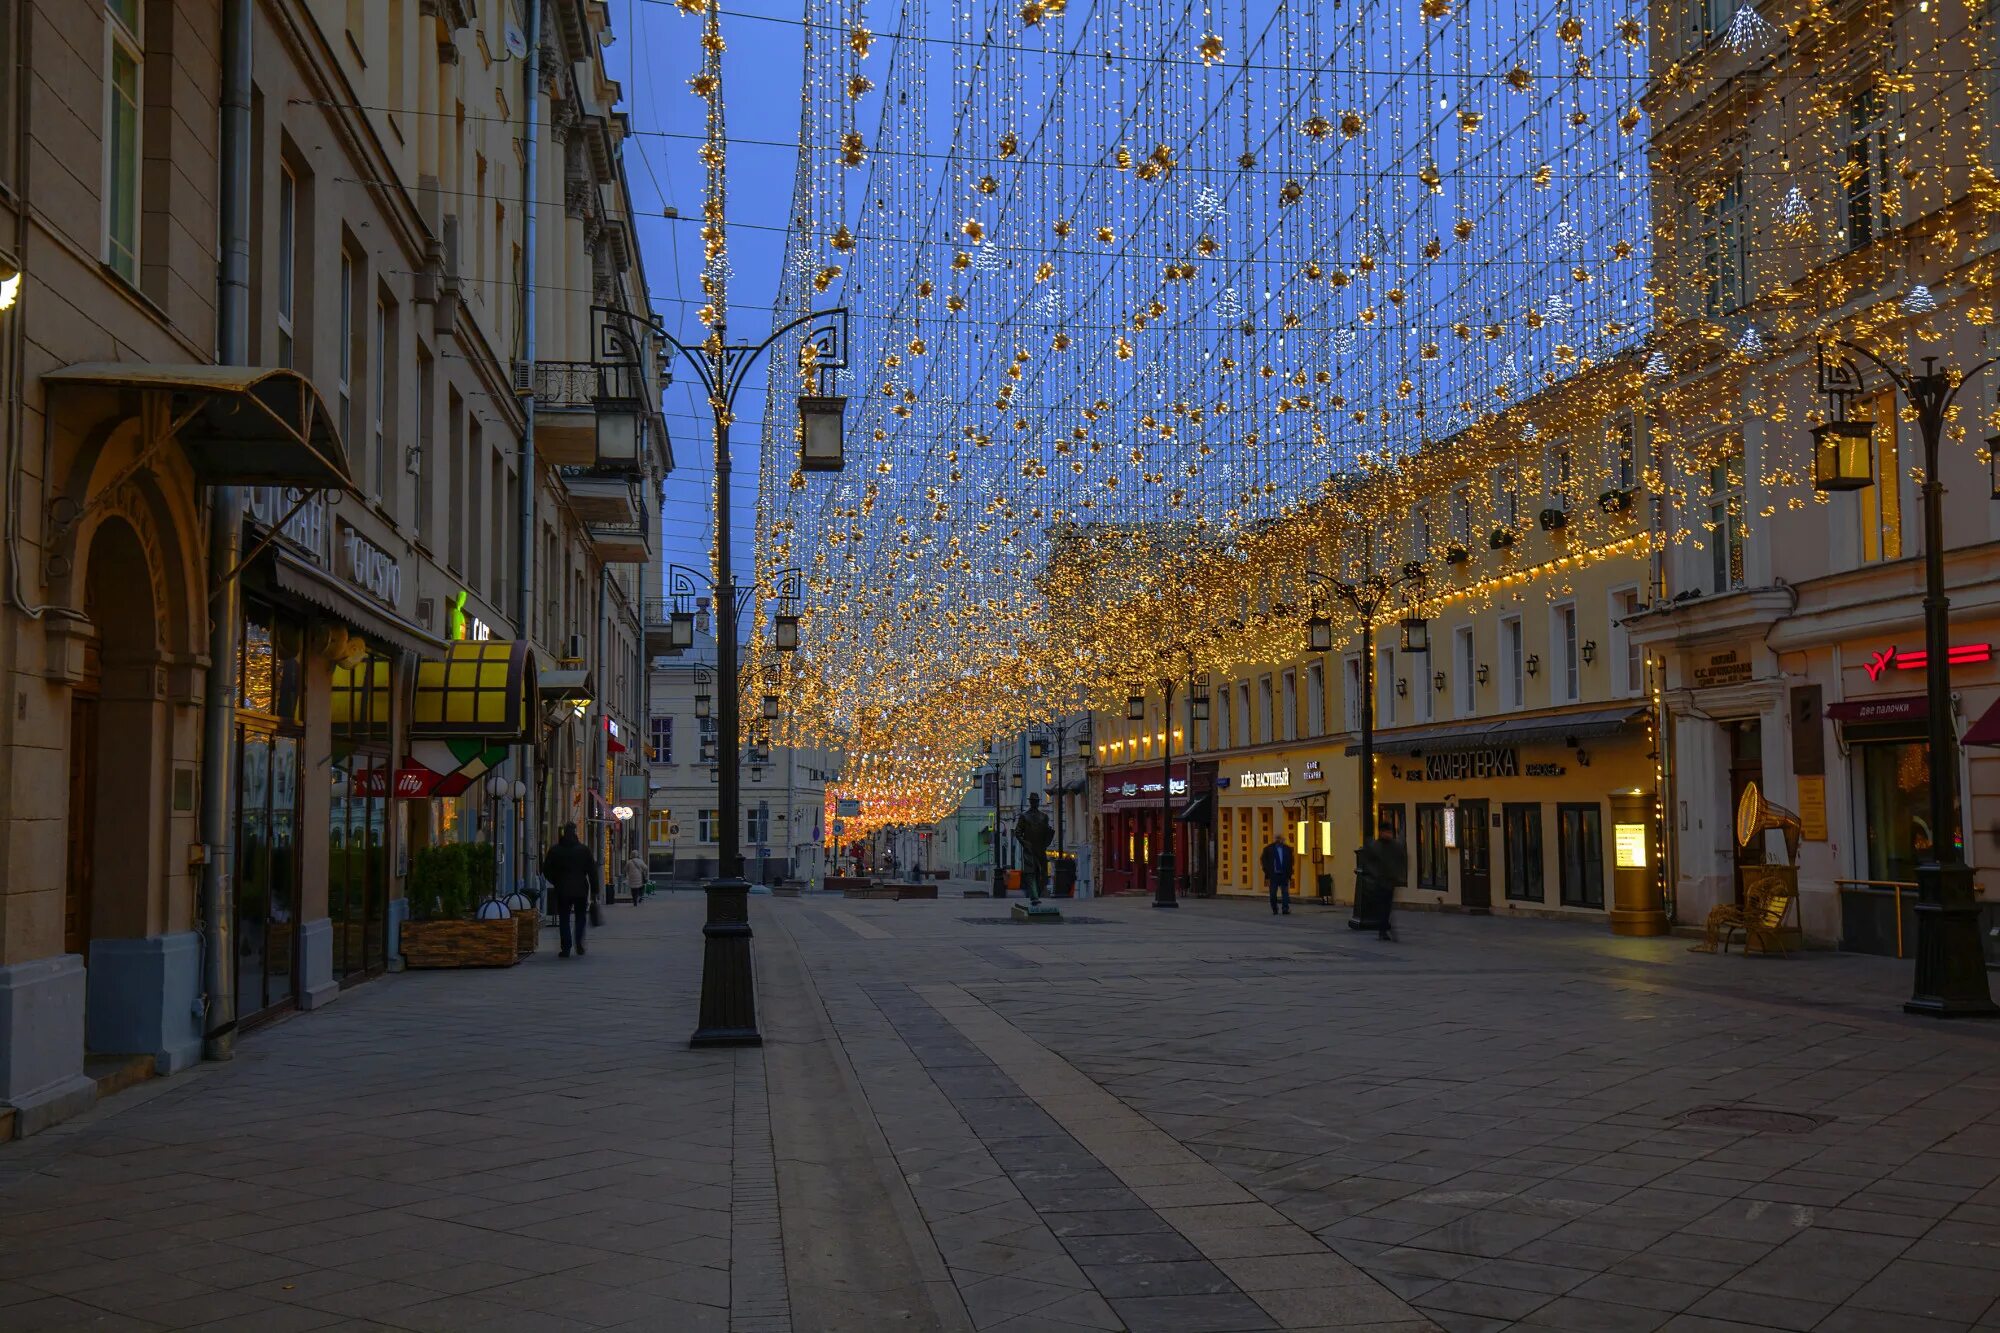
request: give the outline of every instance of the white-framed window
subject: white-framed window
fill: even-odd
[[[1750,226],[1740,165],[1697,183],[1684,215],[1684,232],[1691,248],[1688,256],[1689,272],[1696,286],[1697,313],[1716,319],[1742,307],[1750,300],[1748,253]]]
[[[1239,745],[1248,746],[1255,743],[1255,716],[1252,711],[1251,694],[1251,683],[1247,680],[1238,682],[1237,700],[1238,704]]]
[[[699,812],[699,841],[703,843],[714,843],[718,841],[720,827],[719,810],[705,809]]]
[[[141,195],[143,173],[142,125],[144,58],[143,0],[106,0],[103,217],[105,236],[104,263],[130,284],[139,282]]]
[[[657,715],[649,717],[648,755],[649,762],[664,765],[673,763],[673,729],[674,717],[670,715]]]
[[[1707,537],[1711,559],[1711,592],[1720,593],[1742,587],[1744,580],[1744,480],[1743,455],[1739,444],[1726,456],[1711,466],[1708,476],[1707,513]]]
[[[1632,492],[1637,488],[1638,473],[1634,421],[1630,414],[1622,413],[1607,420],[1605,427],[1606,457],[1607,471],[1613,488]]]
[[[281,164],[279,173],[277,207],[277,249],[274,282],[276,293],[277,360],[280,367],[292,367],[295,359],[294,320],[296,308],[296,288],[298,205],[296,177],[289,167]]]
[[[1510,462],[1496,467],[1493,476],[1493,503],[1496,524],[1511,531],[1518,529],[1520,480],[1518,465]]]
[[[1429,561],[1432,543],[1432,534],[1429,507],[1425,504],[1419,504],[1412,510],[1410,522],[1410,537],[1411,559],[1421,562]]]
[[[1611,660],[1615,674],[1614,689],[1618,694],[1631,696],[1642,693],[1644,681],[1642,650],[1625,624],[1626,619],[1637,614],[1641,604],[1639,588],[1630,586],[1611,590],[1609,595],[1611,628],[1609,636],[1612,652]]]
[[[1846,135],[1840,179],[1844,189],[1844,247],[1850,251],[1866,247],[1895,227],[1901,214],[1899,184],[1895,173],[1897,106],[1872,81],[1857,89],[1846,99],[1841,125]]]
[[[1298,689],[1296,670],[1288,669],[1282,675],[1284,739],[1289,741],[1298,739],[1299,734]]]
[[[387,384],[390,359],[390,318],[386,302],[378,298],[374,306],[373,347],[374,363],[371,380],[371,415],[369,446],[369,481],[372,495],[379,501],[385,492],[387,472],[385,421],[387,414]]]
[[[1309,710],[1308,725],[1308,734],[1316,738],[1325,734],[1327,721],[1326,694],[1327,683],[1324,660],[1316,660],[1311,664],[1309,672],[1308,706]]]
[[[1234,734],[1232,700],[1233,692],[1228,681],[1223,681],[1215,691],[1215,713],[1213,724],[1215,728],[1216,744],[1211,748],[1228,749],[1234,746]]]
[[[1551,507],[1567,511],[1572,507],[1574,482],[1574,464],[1572,446],[1566,441],[1560,441],[1551,446],[1545,470],[1545,487]]]
[[[1577,607],[1574,602],[1553,606],[1551,613],[1551,666],[1554,673],[1552,688],[1555,703],[1574,703],[1580,699],[1580,669]]]
[[[1259,679],[1258,741],[1268,744],[1277,738],[1275,710],[1274,685],[1272,675],[1264,674]]]
[[[1395,684],[1396,658],[1393,648],[1383,647],[1377,649],[1375,678],[1376,696],[1376,723],[1380,726],[1393,726],[1397,724],[1397,717]]]
[[[1453,634],[1453,666],[1457,716],[1472,717],[1477,711],[1477,659],[1474,627],[1468,624],[1456,627]]]
[[[1518,614],[1503,617],[1500,623],[1500,637],[1502,706],[1511,709],[1523,708],[1525,702],[1524,637],[1522,619]]]
[[[1471,496],[1464,488],[1453,491],[1451,525],[1452,537],[1461,547],[1470,550],[1473,518]]]
[[[1412,704],[1412,720],[1416,722],[1428,722],[1434,719],[1435,711],[1433,677],[1435,669],[1435,649],[1430,653],[1409,655],[1405,668],[1409,673],[1409,687]]]
[[[1894,390],[1868,397],[1856,405],[1855,418],[1873,422],[1870,447],[1873,484],[1856,491],[1859,522],[1859,554],[1864,563],[1899,560],[1905,553],[1905,510],[1903,491],[1904,476],[1900,448],[1900,423],[1896,414]]]
[[[350,447],[353,437],[352,379],[354,336],[354,263],[351,255],[343,252],[340,263],[338,297],[338,330],[339,344],[337,382],[337,413],[342,443]]]
[[[1365,695],[1363,687],[1361,657],[1356,653],[1350,653],[1343,656],[1343,674],[1346,684],[1344,702],[1345,724],[1348,731],[1358,731],[1362,721],[1362,709],[1365,705]]]
[[[760,801],[756,806],[745,810],[745,841],[752,845],[763,845],[769,842],[771,821],[768,801]]]

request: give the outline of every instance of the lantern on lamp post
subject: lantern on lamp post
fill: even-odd
[[[801,395],[798,399],[801,429],[800,470],[810,472],[841,471],[844,467],[844,397],[829,395]]]

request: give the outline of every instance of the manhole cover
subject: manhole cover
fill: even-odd
[[[1749,1106],[1718,1106],[1694,1109],[1682,1116],[1682,1123],[1695,1126],[1750,1132],[1801,1134],[1815,1130],[1832,1118]]]
[[[1035,923],[1017,922],[1010,916],[1005,917],[978,917],[960,918],[967,924],[994,924],[998,925],[1031,924],[1045,926],[1052,923],[1041,922]],[[1087,925],[1110,924],[1110,919],[1076,915],[1065,914],[1058,924],[1069,925]]]

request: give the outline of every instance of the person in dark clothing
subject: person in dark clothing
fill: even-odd
[[[1289,914],[1291,903],[1291,884],[1295,859],[1292,848],[1279,837],[1275,836],[1262,852],[1261,863],[1268,888],[1272,914]]]
[[[545,855],[541,870],[551,887],[550,894],[558,919],[561,946],[559,957],[568,958],[573,947],[578,956],[585,955],[584,934],[589,904],[598,890],[598,869],[595,859],[579,840],[573,822],[563,825],[558,841]]]
[[[1364,915],[1361,904],[1362,896],[1358,887],[1355,919],[1349,922],[1352,929],[1376,929],[1379,939],[1394,940],[1392,917],[1395,889],[1406,882],[1407,855],[1404,848],[1385,830],[1361,850],[1361,877],[1367,881],[1370,890],[1368,897],[1370,911]]]

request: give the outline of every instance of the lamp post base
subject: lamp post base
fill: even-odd
[[[1170,856],[1163,856],[1157,863],[1157,882],[1152,906],[1157,909],[1178,909],[1180,905],[1174,883],[1174,859]]]
[[[706,886],[708,914],[703,930],[705,942],[699,1024],[690,1039],[690,1047],[759,1046],[762,1040],[757,1025],[751,942],[753,934],[748,918],[749,884],[739,877],[715,880]]]
[[[1973,875],[1969,866],[1928,863],[1918,867],[1919,901],[1915,908],[1916,926],[1915,973],[1912,996],[1903,1007],[1908,1013],[1941,1018],[1972,1017],[2000,1017],[2000,1009],[1991,997],[1979,924],[1979,909],[1973,894]]]

